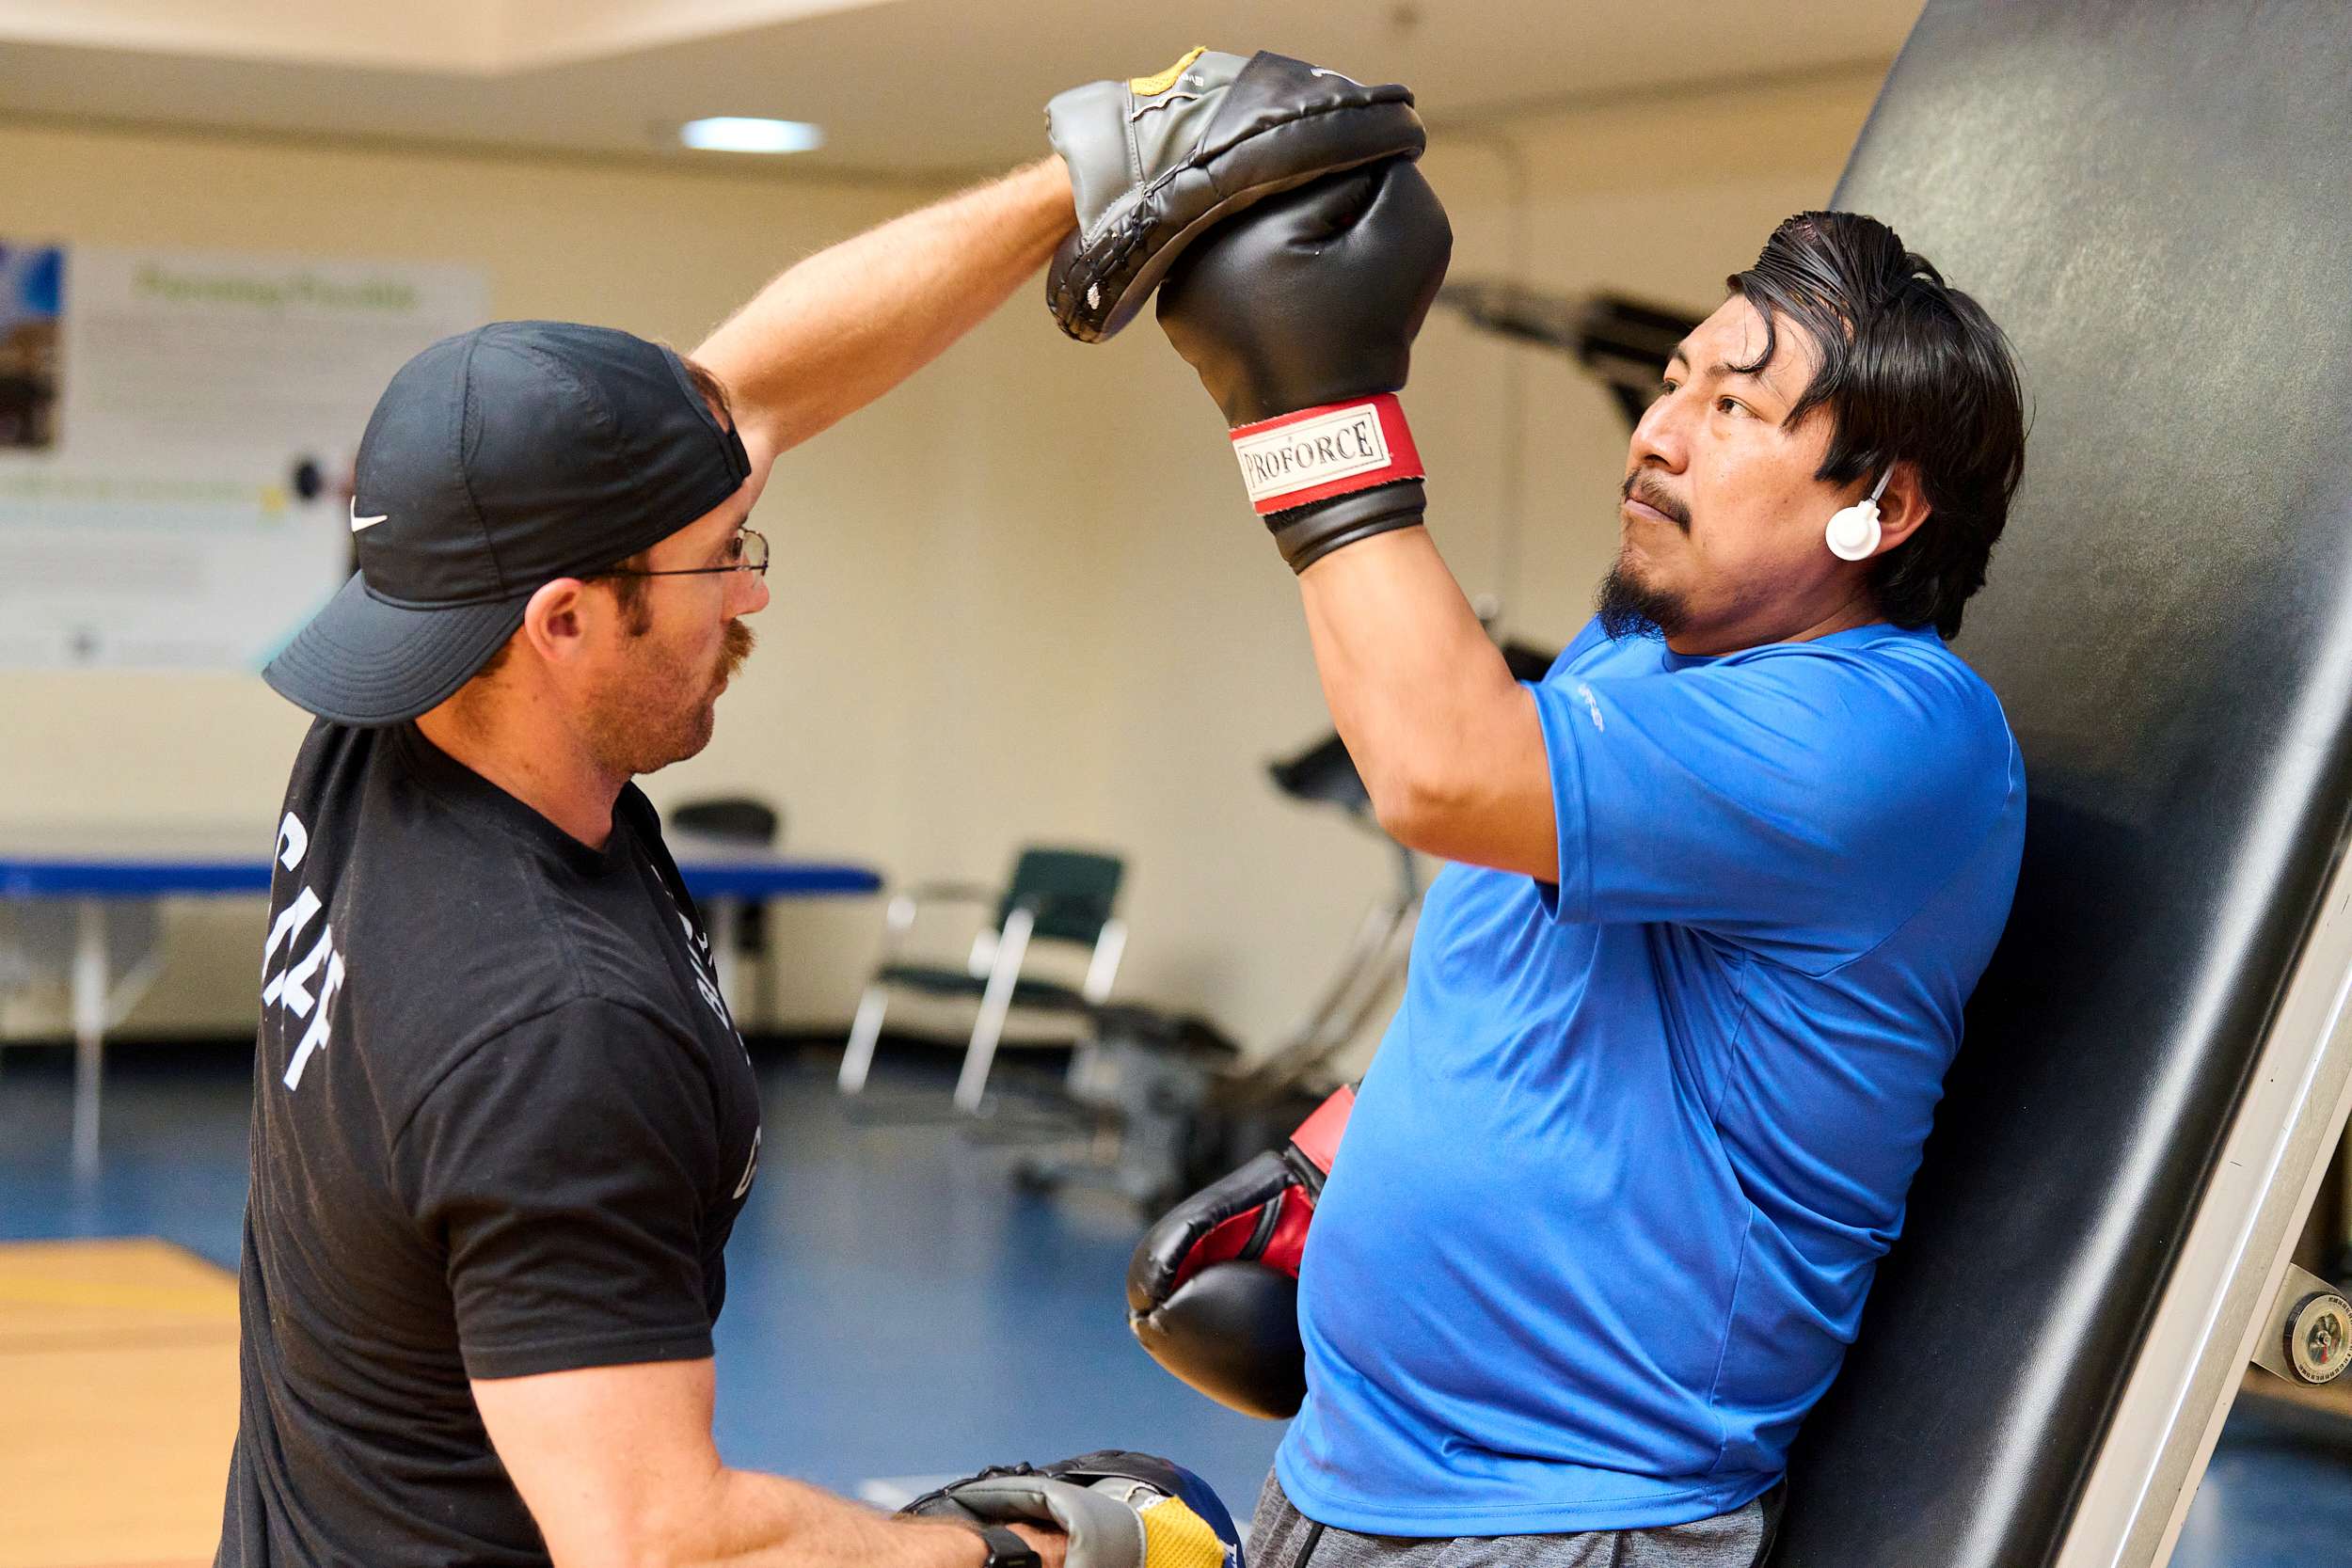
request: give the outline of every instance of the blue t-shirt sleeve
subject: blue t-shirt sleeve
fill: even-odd
[[[1823,973],[1883,941],[1950,876],[1995,818],[2006,790],[2007,735],[1994,704],[1964,679],[1888,660],[1794,650],[1678,671],[1584,677],[1563,672],[1534,687],[1553,784],[1560,860],[1556,911],[1561,919],[1597,923],[1672,923],[1707,930],[1809,973]]]

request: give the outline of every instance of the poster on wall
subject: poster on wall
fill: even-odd
[[[256,669],[341,585],[352,567],[347,510],[356,446],[378,394],[399,366],[426,344],[486,318],[488,283],[477,268],[0,243],[0,668]]]

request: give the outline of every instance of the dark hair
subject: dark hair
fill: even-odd
[[[624,627],[633,636],[643,635],[651,626],[651,613],[646,601],[647,578],[637,576],[616,576],[596,579],[609,589],[622,614]],[[733,420],[731,395],[724,383],[712,372],[690,356],[679,356],[690,381],[719,416],[731,424]],[[497,675],[510,658],[516,637],[510,636],[469,678],[477,680]],[[642,572],[647,569],[650,550],[638,552],[614,562],[613,569],[625,572]]]
[[[1764,349],[1742,372],[1758,372],[1772,358],[1782,316],[1799,324],[1819,346],[1820,364],[1785,422],[1792,426],[1821,408],[1833,419],[1831,439],[1816,477],[1843,486],[1905,460],[1916,467],[1931,515],[1915,534],[1871,562],[1869,584],[1882,614],[1907,628],[1931,625],[1947,640],[1959,631],[1964,603],[1980,586],[2022,471],[2026,432],[2020,379],[2006,337],[1973,297],[1946,284],[1936,268],[1879,220],[1851,213],[1804,212],[1781,223],[1753,266],[1725,279],[1766,319]]]

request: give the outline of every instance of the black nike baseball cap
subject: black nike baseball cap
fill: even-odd
[[[359,571],[262,672],[270,687],[316,716],[365,727],[412,720],[453,695],[520,626],[529,596],[550,579],[603,570],[710,513],[743,484],[752,467],[739,436],[715,418],[676,352],[616,329],[530,320],[492,324],[432,344],[395,373],[372,414],[358,449],[350,517]]]

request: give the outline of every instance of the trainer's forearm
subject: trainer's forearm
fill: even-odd
[[[800,442],[877,398],[928,362],[989,314],[1046,262],[1075,221],[1067,169],[1057,156],[898,218],[802,261],[776,277],[705,341],[693,356],[727,382],[747,437],[770,456]]]
[[[804,1483],[770,1474],[728,1469],[714,1476],[709,1493],[695,1501],[691,1516],[679,1519],[668,1557],[673,1562],[721,1568],[977,1568],[987,1558],[985,1544],[974,1531],[953,1524],[884,1515]]]
[[[1447,858],[1556,878],[1558,860],[1542,737],[1533,704],[1483,628],[1423,527],[1384,532],[1337,549],[1308,567],[1298,578],[1303,606],[1327,703],[1387,830],[1408,847]]]

